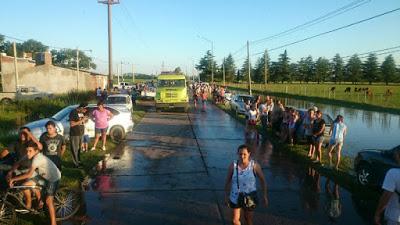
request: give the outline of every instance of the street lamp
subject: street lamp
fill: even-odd
[[[213,69],[214,65],[213,61],[214,53],[214,46],[213,41],[210,40],[202,36],[198,35],[198,38],[200,38],[210,43],[211,45],[211,56],[212,54],[211,61],[211,83],[214,83],[214,67]]]

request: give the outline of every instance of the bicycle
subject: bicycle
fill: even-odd
[[[43,212],[43,209],[27,208],[24,201],[24,195],[22,191],[27,189],[32,190],[38,189],[38,190],[42,191],[43,187],[42,185],[26,186],[21,185],[19,186],[14,186],[11,188],[7,188],[4,192],[0,194],[0,224],[9,225],[16,224],[16,213],[25,214],[39,214]],[[81,201],[81,195],[80,191],[70,189],[66,187],[60,187],[54,195],[54,206],[56,214],[56,220],[59,221],[67,220],[77,213],[80,207]],[[32,200],[36,200],[36,196],[32,195]]]

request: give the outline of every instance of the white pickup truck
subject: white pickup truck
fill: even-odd
[[[120,82],[118,85],[114,86],[114,90],[120,90],[124,88],[125,89],[129,90],[134,86],[127,82]]]
[[[19,86],[17,92],[0,92],[0,103],[6,104],[16,100],[39,100],[45,98],[52,98],[53,94],[51,93],[39,91],[36,87],[29,87],[21,86],[20,88]]]

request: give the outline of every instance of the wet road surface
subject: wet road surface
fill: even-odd
[[[87,224],[137,224],[162,225],[197,224],[201,225],[224,224],[231,224],[231,211],[223,203],[223,188],[228,165],[237,158],[236,148],[244,142],[244,127],[234,119],[214,106],[209,105],[206,112],[195,110],[189,113],[164,113],[148,112],[128,139],[126,145],[116,159],[109,159],[98,166],[103,169],[91,184],[93,190],[86,192],[86,213],[89,219]],[[267,180],[270,206],[266,208],[260,206],[255,212],[255,224],[368,224],[364,216],[359,216],[358,211],[366,212],[353,201],[354,197],[348,192],[319,174],[314,170],[285,157],[266,140],[261,143],[252,143],[253,156],[261,165]]]

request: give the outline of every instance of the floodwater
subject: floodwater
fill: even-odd
[[[231,211],[224,203],[224,183],[229,163],[237,159],[236,148],[245,142],[243,125],[211,104],[204,113],[196,109],[189,113],[148,113],[128,138],[125,147],[113,154],[98,165],[98,175],[94,178],[85,195],[85,224],[137,224],[164,225],[197,224],[201,225],[220,224],[224,225],[231,224]],[[355,195],[310,167],[300,164],[273,146],[268,140],[258,141],[247,141],[252,151],[252,156],[262,167],[268,186],[269,205],[266,209],[261,204],[254,212],[255,225],[274,224],[287,225],[314,224],[371,224],[373,212],[376,203],[368,197]]]
[[[359,151],[363,149],[389,149],[400,144],[400,137],[399,133],[400,127],[400,115],[381,112],[370,111],[332,105],[320,104],[316,104],[307,101],[285,98],[286,105],[305,109],[313,105],[315,105],[325,113],[329,114],[334,120],[338,114],[344,116],[344,121],[348,128],[348,133],[345,139],[342,154],[354,157],[357,153]]]

